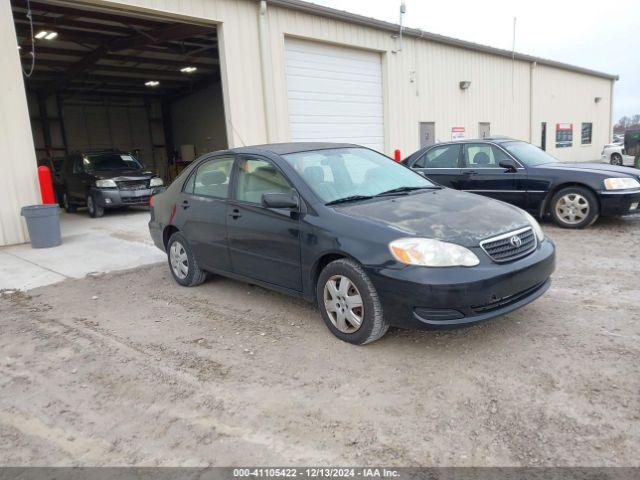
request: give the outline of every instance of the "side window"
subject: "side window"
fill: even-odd
[[[183,186],[183,191],[184,193],[193,194],[195,185],[196,172],[192,172]]]
[[[72,167],[72,173],[75,174],[80,174],[84,172],[84,167],[82,163],[82,157],[80,156],[74,156],[72,162],[73,160]]]
[[[458,144],[452,144],[432,148],[415,163],[414,163],[413,168],[459,168],[459,155],[461,146]]]
[[[292,189],[287,180],[273,164],[265,160],[254,158],[246,158],[239,161],[237,178],[236,197],[239,200],[253,203],[260,204],[264,193],[290,193]]]
[[[481,168],[495,168],[499,167],[490,144],[468,144],[466,147],[466,155],[465,157],[466,167],[478,169]]]
[[[498,147],[492,145],[491,147],[494,159],[495,159],[496,166],[499,166],[500,162],[504,160],[511,160],[511,156],[510,158],[503,150]]]
[[[219,158],[217,159],[209,160],[198,166],[195,175],[192,175],[193,182],[192,191],[194,195],[198,195],[222,198],[228,198],[229,189],[230,173],[234,162],[234,158]],[[191,187],[192,180],[190,178],[185,186],[185,190]]]

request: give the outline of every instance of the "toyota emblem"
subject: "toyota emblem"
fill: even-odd
[[[517,235],[515,235],[510,238],[510,243],[513,247],[517,248],[521,247],[522,243],[522,239]]]

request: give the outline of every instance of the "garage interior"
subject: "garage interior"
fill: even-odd
[[[11,0],[29,107],[29,111],[37,159],[58,158],[74,151],[93,149],[117,149],[133,153],[146,167],[170,182],[188,162],[206,152],[227,148],[227,141],[221,83],[217,30],[215,26],[176,22],[114,10],[92,9],[63,3],[40,0]],[[31,8],[32,28],[28,14]]]

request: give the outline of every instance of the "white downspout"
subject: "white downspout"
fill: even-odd
[[[273,98],[274,87],[273,82],[273,72],[269,44],[269,36],[267,14],[267,2],[264,0],[260,0],[258,23],[260,49],[261,69],[261,75],[263,95],[263,105],[264,109],[267,138],[267,143],[273,143],[275,140],[275,125],[276,119]]]

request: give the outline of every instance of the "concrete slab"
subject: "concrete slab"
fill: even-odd
[[[81,278],[92,272],[107,272],[132,268],[164,261],[166,256],[152,244],[148,231],[149,212],[142,210],[133,210],[124,212],[108,212],[103,218],[93,219],[83,212],[76,214],[61,213],[61,226],[63,242],[61,246],[47,249],[32,249],[28,243],[0,249],[0,289],[18,289],[25,290],[58,282],[68,278]]]

